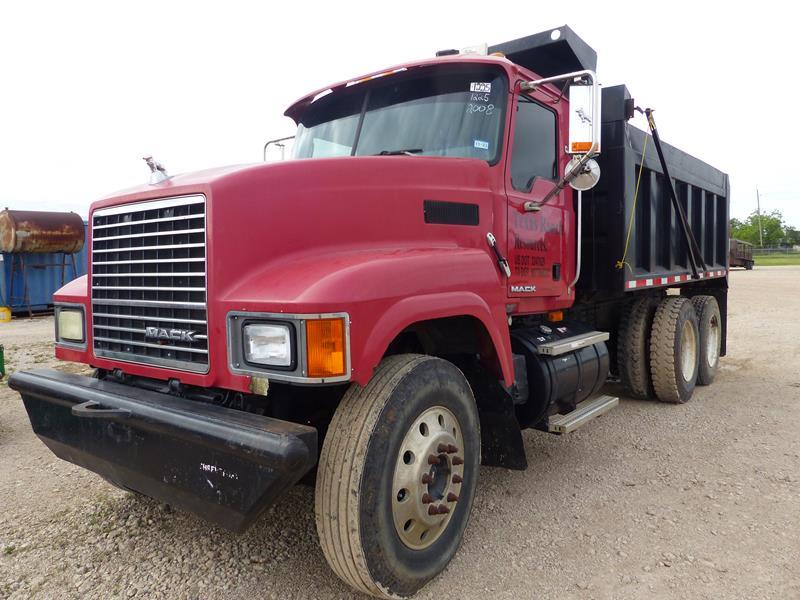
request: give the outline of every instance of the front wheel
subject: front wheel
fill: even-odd
[[[409,597],[444,569],[458,549],[467,524],[475,492],[480,460],[480,435],[477,408],[467,380],[458,368],[443,359],[420,355],[405,354],[385,358],[366,387],[354,385],[346,393],[333,418],[323,445],[316,484],[315,509],[317,529],[325,558],[339,577],[359,591],[383,598]]]

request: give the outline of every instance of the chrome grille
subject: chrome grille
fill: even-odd
[[[95,211],[92,218],[92,319],[94,351],[96,356],[198,372],[208,372],[208,343],[206,273],[205,199],[201,194],[105,208]],[[193,332],[187,339],[185,331]]]

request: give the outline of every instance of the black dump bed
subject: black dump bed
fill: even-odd
[[[630,98],[627,88],[623,85],[602,89],[602,151],[597,160],[601,168],[601,178],[595,188],[583,194],[582,271],[577,290],[583,295],[616,295],[639,288],[672,285],[692,280],[687,243],[671,199],[652,136],[629,124],[626,119],[625,100]],[[670,175],[673,179],[677,196],[701,251],[705,267],[697,266],[703,278],[725,277],[728,261],[729,181],[726,174],[676,148],[661,142]],[[635,191],[640,165],[644,165],[637,199]],[[628,228],[632,212],[633,220],[628,241]],[[670,134],[659,130],[662,136]]]

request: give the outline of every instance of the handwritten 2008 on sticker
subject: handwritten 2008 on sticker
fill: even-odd
[[[470,92],[487,93],[491,93],[491,82],[470,82]]]

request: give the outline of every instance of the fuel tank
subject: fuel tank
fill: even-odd
[[[70,212],[25,211],[7,209],[0,212],[0,253],[48,253],[61,252],[70,254],[80,252],[84,244],[84,222],[78,214]]]
[[[525,359],[529,393],[527,399],[517,406],[517,417],[522,427],[534,427],[549,415],[560,413],[565,414],[574,410],[577,404],[597,393],[605,382],[609,371],[609,353],[604,341],[567,351],[554,356],[539,353],[542,345],[590,334],[593,328],[577,322],[559,322],[514,329],[511,333],[512,349],[515,355],[523,355]]]

